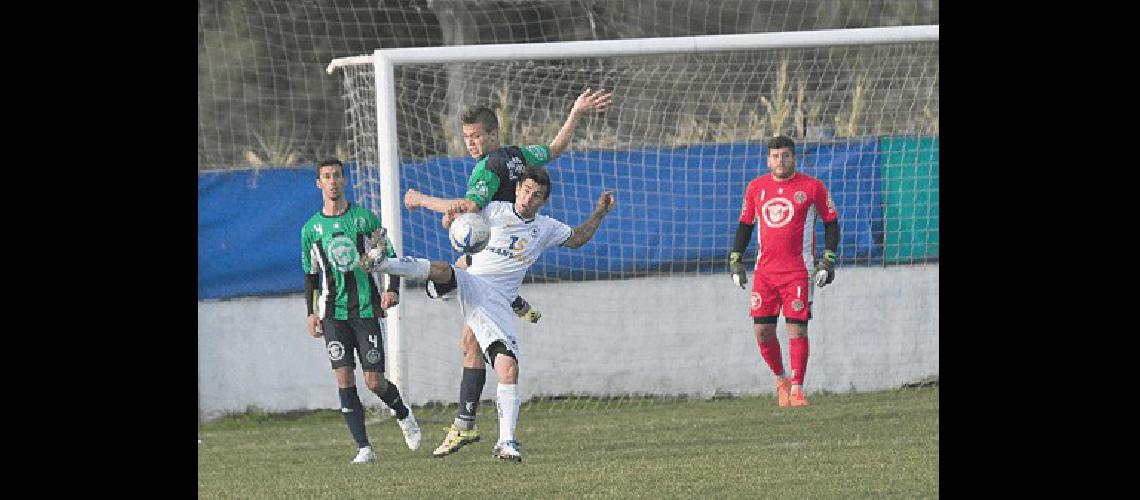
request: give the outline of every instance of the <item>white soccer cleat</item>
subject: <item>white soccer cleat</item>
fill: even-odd
[[[492,456],[500,460],[506,461],[521,462],[521,455],[518,442],[514,440],[502,441],[496,443],[492,451]]]
[[[405,441],[409,449],[416,450],[420,447],[422,432],[410,408],[409,412],[405,419],[401,420],[397,419],[397,422],[403,432]]]
[[[374,231],[370,237],[372,248],[368,250],[362,255],[358,257],[358,265],[367,272],[377,271],[376,267],[380,265],[386,258],[387,249],[386,228],[381,228]]]
[[[352,463],[363,463],[376,462],[376,456],[371,446],[365,446],[367,447],[360,448],[357,455],[352,461]]]
[[[371,272],[378,271],[378,269],[386,259],[385,250],[373,248],[358,257],[358,263],[359,267],[367,272]]]

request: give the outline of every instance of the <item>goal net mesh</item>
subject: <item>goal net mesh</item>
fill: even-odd
[[[937,372],[937,359],[908,353],[937,339],[938,188],[938,43],[900,44],[527,61],[396,65],[395,70],[396,123],[401,193],[411,188],[442,198],[462,197],[475,162],[464,151],[459,115],[470,105],[487,105],[498,114],[502,145],[550,144],[579,93],[586,87],[613,91],[613,105],[603,114],[587,114],[579,121],[567,150],[548,165],[554,188],[543,212],[572,226],[585,222],[602,190],[616,191],[616,206],[592,241],[580,249],[548,249],[527,275],[520,293],[545,314],[538,324],[515,322],[521,344],[520,391],[527,408],[537,405],[649,404],[673,398],[771,394],[771,376],[752,339],[747,293],[732,286],[725,266],[747,182],[767,172],[765,139],[779,133],[796,139],[799,171],[823,180],[840,211],[842,234],[837,284],[817,293],[805,390],[812,392],[891,387]],[[455,404],[460,379],[462,322],[456,303],[427,300],[422,283],[412,282],[401,298],[408,399],[415,404]],[[380,214],[374,74],[370,63],[341,68],[348,150],[358,201]],[[450,262],[456,258],[436,212],[403,210],[401,215],[403,254]],[[873,328],[879,309],[898,307],[897,287],[915,287],[928,299],[900,334],[877,345],[858,344],[859,357],[849,347],[861,328]],[[489,370],[483,399],[494,400],[496,375]],[[778,330],[787,364],[787,341],[782,318]],[[874,277],[886,267],[901,284]],[[750,266],[756,255],[755,235],[745,258]],[[815,228],[817,252],[823,242],[821,226]]]

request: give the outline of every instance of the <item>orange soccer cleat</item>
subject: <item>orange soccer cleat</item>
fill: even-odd
[[[794,385],[790,391],[790,406],[797,407],[804,406],[808,406],[809,404],[805,397],[803,393],[802,386]]]
[[[776,390],[777,402],[779,407],[786,407],[790,405],[790,398],[789,394],[790,386],[789,382],[785,379],[781,379],[777,381]]]

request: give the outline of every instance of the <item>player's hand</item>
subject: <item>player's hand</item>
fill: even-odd
[[[612,191],[606,191],[601,194],[596,203],[595,210],[595,214],[602,216],[607,215],[614,207],[615,203],[614,192]]]
[[[404,199],[404,204],[410,211],[420,207],[421,205],[420,203],[421,193],[414,189],[407,189]]]
[[[399,294],[394,291],[386,291],[381,298],[381,307],[383,310],[387,310],[390,308],[399,304]]]
[[[745,285],[748,281],[746,274],[745,268],[742,262],[742,257],[740,252],[731,252],[729,258],[729,269],[734,283],[742,289],[745,289]]]
[[[459,214],[463,212],[455,212],[450,210],[445,212],[441,218],[441,224],[445,229],[449,229],[451,224]]]
[[[612,92],[605,90],[593,90],[588,87],[577,97],[572,112],[575,113],[583,113],[587,111],[603,112],[607,109],[611,102]]]
[[[834,280],[835,274],[834,265],[837,257],[835,252],[829,250],[825,250],[822,257],[817,262],[813,274],[816,286],[821,288],[830,283]]]
[[[320,338],[323,334],[323,329],[320,320],[316,315],[312,314],[307,316],[307,324],[310,335],[315,338]]]

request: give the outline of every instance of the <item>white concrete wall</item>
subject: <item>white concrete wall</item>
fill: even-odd
[[[666,393],[708,397],[717,392],[745,395],[772,393],[771,376],[756,347],[748,311],[748,293],[735,287],[727,275],[693,276],[523,286],[522,294],[545,313],[539,324],[516,322],[521,344],[520,389],[524,399],[536,395]],[[938,266],[934,265],[879,268],[841,268],[836,282],[816,293],[814,318],[809,325],[810,352],[805,391],[868,391],[893,387],[939,373],[939,303]],[[199,409],[206,419],[255,407],[266,412],[339,407],[339,401],[322,340],[309,337],[304,324],[305,307],[300,295],[284,297],[198,302]],[[402,304],[409,381],[400,389],[414,405],[436,400],[451,404],[457,399],[462,357],[458,344],[462,326],[456,302],[429,300],[421,287],[404,289]],[[493,399],[496,386],[491,372],[482,398]],[[379,399],[364,389],[358,374],[364,404],[377,404]],[[787,367],[787,342],[781,319],[779,330]]]

